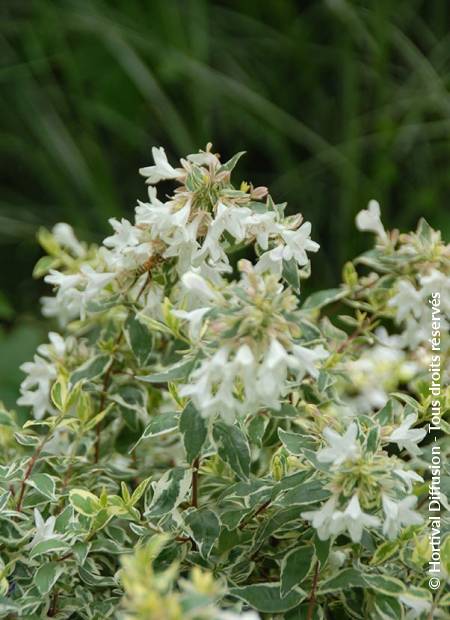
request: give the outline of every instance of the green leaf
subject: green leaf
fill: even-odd
[[[201,556],[205,559],[207,559],[211,551],[214,544],[218,538],[220,533],[220,522],[215,512],[207,508],[202,508],[191,512],[186,516],[185,521],[192,537],[196,543]]]
[[[230,595],[239,598],[258,611],[266,613],[281,613],[289,610],[297,606],[306,596],[305,592],[298,588],[292,591],[283,598],[281,595],[279,583],[263,583],[239,587],[234,587],[230,588]]]
[[[27,480],[27,484],[33,487],[40,493],[52,501],[56,500],[55,490],[56,486],[55,479],[51,476],[47,474],[43,473],[35,473]]]
[[[394,598],[381,594],[377,594],[374,600],[374,605],[379,614],[381,618],[386,619],[401,619],[403,616],[402,607],[401,603]]]
[[[81,489],[72,489],[69,494],[69,499],[70,503],[76,511],[88,517],[93,517],[100,511],[101,507],[99,498],[87,490]]]
[[[88,301],[86,305],[86,309],[88,313],[98,313],[103,312],[116,306],[120,304],[121,293],[114,293],[116,294],[106,296],[99,299],[98,298]]]
[[[250,442],[258,447],[261,447],[263,437],[269,422],[269,417],[261,415],[255,415],[248,424],[247,431]]]
[[[46,274],[52,268],[56,268],[60,260],[54,257],[50,256],[42,256],[37,262],[33,270],[32,274],[33,278],[40,278]]]
[[[323,540],[320,539],[315,531],[312,541],[314,545],[317,559],[319,560],[321,568],[325,565],[330,553],[332,543],[331,539]]]
[[[398,595],[406,591],[405,585],[399,580],[395,578],[382,575],[365,574],[364,578],[369,587],[375,590],[384,594],[391,595]]]
[[[425,218],[421,217],[418,224],[417,229],[417,235],[420,237],[421,241],[425,243],[425,245],[431,243],[433,236],[434,231],[432,227],[428,223]]]
[[[138,363],[142,366],[146,365],[152,353],[153,345],[153,341],[152,334],[146,326],[136,318],[136,315],[132,313],[128,318],[125,324],[125,334],[129,345]]]
[[[154,490],[154,494],[147,515],[152,518],[156,518],[161,517],[169,513],[181,503],[185,499],[191,484],[192,474],[190,469],[185,469],[181,467],[177,467],[165,472],[161,478],[157,483]]]
[[[276,532],[283,527],[294,520],[298,522],[300,516],[298,506],[286,508],[277,511],[273,514],[265,521],[261,525],[258,529],[253,546],[252,551],[257,549],[266,540]]]
[[[40,566],[37,570],[34,576],[34,582],[41,595],[44,596],[48,594],[51,590],[58,578],[62,571],[62,567],[56,562],[48,562]]]
[[[117,584],[114,578],[109,576],[103,576],[95,574],[92,572],[81,566],[79,566],[78,570],[81,580],[87,585],[92,588],[107,587],[117,587]]]
[[[138,503],[139,499],[140,500],[144,493],[150,481],[150,478],[146,478],[148,479],[144,479],[132,493],[130,502],[132,506],[133,506]]]
[[[295,259],[291,258],[290,260],[282,260],[282,276],[286,282],[290,285],[295,292],[300,293],[300,281],[297,263]]]
[[[250,471],[250,451],[248,443],[244,435],[238,427],[228,425],[222,422],[217,422],[213,428],[213,439],[217,449],[219,457],[232,468],[239,478],[244,479],[248,478]]]
[[[219,167],[218,172],[221,172],[226,171],[231,172],[234,168],[238,162],[241,157],[247,152],[243,151],[237,153],[230,159]]]
[[[192,403],[188,403],[181,414],[179,424],[179,428],[183,438],[183,442],[186,453],[187,462],[192,463],[199,455],[206,439],[207,435],[207,426],[205,420]]]
[[[280,409],[269,409],[270,417],[275,418],[285,418],[298,417],[299,413],[298,409],[289,403],[282,403]]]
[[[330,495],[330,491],[324,488],[324,482],[320,480],[313,480],[304,483],[286,492],[284,496],[276,502],[284,506],[300,506],[318,502],[327,499]]]
[[[304,449],[316,450],[317,445],[317,441],[314,437],[297,433],[289,432],[279,428],[278,431],[278,435],[285,448],[293,455],[302,455]]]
[[[389,399],[381,410],[380,409],[376,415],[376,418],[379,423],[383,425],[388,425],[393,423],[395,415],[395,411],[399,409],[399,403],[390,399]]]
[[[193,368],[196,361],[191,359],[189,360],[180,362],[163,372],[144,376],[137,377],[139,380],[150,383],[166,383],[172,381],[177,381],[186,379],[188,375]]]
[[[334,288],[316,292],[310,295],[305,301],[300,310],[316,310],[321,308],[327,305],[336,302],[349,294],[346,290],[338,288]]]
[[[73,554],[79,565],[83,565],[85,561],[92,544],[79,541],[74,543],[72,547]]]
[[[178,427],[179,414],[176,412],[166,412],[155,416],[147,426],[142,434],[141,439],[147,439],[165,434],[177,429]]]
[[[106,370],[111,360],[111,356],[105,354],[94,357],[86,362],[70,375],[70,382],[73,386],[82,379],[91,381],[102,375]]]
[[[364,577],[360,571],[352,568],[349,568],[341,571],[329,579],[321,583],[319,590],[319,594],[323,594],[342,590],[346,588],[356,587],[361,588],[367,588],[367,583]]]
[[[30,560],[31,559],[39,555],[64,553],[70,550],[70,546],[65,542],[58,539],[55,538],[43,541],[42,541],[33,546],[29,553]]]
[[[59,377],[57,381],[52,385],[51,392],[51,399],[54,405],[60,412],[64,412],[65,408],[65,404],[67,399],[67,386],[66,381]]]
[[[380,441],[380,428],[377,424],[369,430],[365,444],[365,449],[366,453],[370,454],[374,454],[378,450]]]
[[[394,555],[398,551],[399,547],[399,541],[386,541],[381,544],[376,550],[370,562],[371,565],[377,565],[382,563],[386,561]]]
[[[303,545],[291,550],[283,559],[281,565],[281,596],[284,597],[292,591],[294,587],[300,584],[307,576],[312,568],[314,557],[314,548],[310,545]]]

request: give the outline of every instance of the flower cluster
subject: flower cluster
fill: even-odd
[[[445,388],[449,356],[450,254],[439,233],[421,219],[416,231],[406,235],[384,229],[379,204],[373,201],[355,217],[358,229],[376,234],[374,247],[344,266],[342,285],[303,297],[299,280],[310,276],[309,253],[319,249],[301,215],[284,216],[285,204],[276,204],[266,188],[230,182],[241,153],[223,163],[210,146],[172,166],[162,148],[153,149],[154,164],[140,170],[148,185],[148,202],[138,202],[133,221],[112,219],[113,232],[99,247],[81,242],[67,223],[38,233],[45,253],[34,270],[54,291],[42,300],[44,314],[60,325],[25,365],[17,413],[0,408],[0,616],[15,618],[162,620],[224,620],[268,618],[340,618],[347,620],[447,617],[449,602],[442,589],[432,601],[423,578],[432,550],[424,509],[427,505],[430,450],[445,454],[450,395]],[[444,589],[450,577],[450,526],[443,494],[436,494],[442,534],[440,578]],[[430,371],[441,374],[442,392],[433,398],[428,388]],[[170,183],[176,187],[164,201],[154,185]],[[428,425],[430,408],[441,432],[433,436]],[[439,342],[439,366],[435,361],[434,343]]]
[[[330,473],[329,488],[333,491],[331,496],[318,510],[305,512],[301,515],[310,521],[317,530],[319,538],[324,540],[348,530],[352,542],[360,542],[364,528],[377,528],[382,524],[383,534],[392,539],[396,537],[403,526],[422,524],[422,517],[413,509],[418,499],[413,495],[409,495],[413,482],[423,482],[423,478],[413,471],[405,469],[396,457],[374,451],[374,445],[367,446],[362,434],[358,437],[358,425],[352,422],[342,437],[332,429],[327,427],[322,431],[328,445],[317,452],[317,460],[328,465]],[[416,419],[413,413],[383,441],[386,443],[394,443],[414,454],[421,453],[416,444],[422,441],[426,434],[426,429],[409,429]],[[370,510],[382,507],[382,511],[377,510],[378,516],[364,512],[361,507],[359,495]]]
[[[176,316],[188,322],[190,336],[196,338],[200,333],[203,356],[200,364],[190,376],[190,382],[180,388],[180,396],[191,398],[198,410],[205,416],[221,416],[227,423],[232,423],[237,413],[250,414],[263,407],[280,409],[280,398],[285,396],[288,376],[294,382],[299,382],[307,375],[317,378],[321,361],[327,358],[328,354],[322,344],[309,347],[302,346],[301,334],[296,319],[297,301],[290,291],[285,289],[279,279],[273,275],[260,275],[248,261],[240,261],[241,279],[233,286],[226,285],[222,288],[212,286],[197,273],[187,272],[182,279],[184,286],[188,293],[211,304],[187,312],[182,310],[174,311]]]

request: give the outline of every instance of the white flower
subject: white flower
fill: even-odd
[[[410,495],[400,501],[396,501],[383,493],[382,498],[383,509],[386,517],[383,526],[383,533],[390,539],[395,538],[402,526],[415,525],[422,523],[423,519],[419,514],[411,509],[416,505],[417,497]]]
[[[425,481],[420,475],[413,471],[400,469],[394,469],[393,472],[395,474],[403,481],[408,492],[412,491],[412,486],[413,482],[417,482],[421,483]]]
[[[38,354],[48,357],[55,355],[60,358],[63,356],[66,351],[66,342],[63,337],[59,334],[55,332],[49,332],[48,334],[49,344],[43,344],[38,346],[37,351]]]
[[[346,399],[359,413],[368,413],[375,409],[379,409],[385,405],[388,399],[388,394],[397,388],[399,380],[403,382],[409,381],[420,370],[419,365],[409,360],[401,348],[402,340],[399,336],[389,336],[385,328],[378,328],[374,334],[381,343],[364,350],[357,359],[347,361],[345,365],[348,372],[348,377],[352,392],[357,394]]]
[[[103,288],[109,284],[116,276],[116,274],[112,272],[96,272],[90,265],[86,264],[81,267],[81,272],[85,278],[85,288],[83,296],[84,300],[87,301],[99,295]]]
[[[358,497],[355,493],[344,512],[336,511],[333,515],[331,520],[330,529],[331,533],[336,535],[346,530],[348,531],[353,542],[360,542],[364,527],[374,527],[378,526],[380,522],[378,518],[363,512],[361,509]]]
[[[310,239],[311,227],[311,223],[306,222],[296,230],[292,230],[280,228],[279,233],[284,243],[279,244],[274,248],[262,254],[255,268],[258,273],[264,273],[266,270],[279,276],[282,272],[283,264],[283,260],[288,261],[293,258],[300,267],[307,265],[309,262],[306,252],[317,252],[320,246],[315,242]]]
[[[190,154],[186,156],[187,160],[199,166],[211,166],[213,169],[220,165],[220,160],[212,153],[208,151],[201,151],[194,154]]]
[[[261,274],[267,272],[271,273],[279,277],[281,276],[283,268],[283,259],[284,249],[285,249],[283,245],[279,245],[272,249],[263,253],[260,257],[258,261],[255,266],[255,272]]]
[[[114,234],[104,239],[103,243],[106,247],[113,248],[120,250],[138,245],[140,242],[140,230],[134,226],[127,220],[123,217],[120,221],[115,218],[110,218],[109,222],[115,232]]]
[[[71,320],[80,316],[80,314],[82,307],[82,292],[74,288],[63,292],[59,291],[55,297],[46,296],[41,298],[42,310],[43,317],[57,317],[60,326],[64,326]]]
[[[279,234],[283,228],[280,225],[276,223],[276,214],[270,211],[265,213],[252,213],[245,219],[246,235],[247,238],[256,238],[256,242],[262,250],[267,250],[268,246],[269,238],[272,235]]]
[[[298,373],[298,379],[302,380],[306,373],[310,375],[314,378],[318,378],[319,373],[317,366],[318,361],[326,359],[329,355],[329,354],[322,345],[316,347],[311,349],[306,348],[299,345],[293,345],[292,352],[295,359],[294,363]]]
[[[52,233],[57,242],[63,247],[68,249],[77,257],[83,257],[86,253],[84,248],[78,240],[75,235],[72,227],[66,223],[58,223],[52,228]]]
[[[27,546],[26,548],[30,549],[39,543],[43,542],[47,540],[61,538],[62,535],[54,532],[54,529],[56,520],[56,516],[51,516],[44,522],[42,516],[37,508],[34,509],[35,527],[35,534],[31,542]]]
[[[416,318],[420,318],[424,310],[424,305],[419,291],[413,286],[409,280],[399,280],[396,289],[396,293],[388,302],[388,306],[396,308],[396,318],[398,322],[402,322],[410,313]]]
[[[238,242],[242,241],[245,237],[246,233],[246,225],[249,217],[252,213],[250,209],[233,205],[231,206],[227,206],[220,202],[219,202],[214,220],[210,226],[210,230],[213,236],[218,239],[225,231],[229,233]]]
[[[283,347],[276,339],[272,339],[270,346],[257,370],[256,381],[254,387],[246,390],[250,401],[251,395],[250,390],[254,389],[255,405],[263,405],[273,409],[280,409],[280,398],[287,375],[288,367],[291,361],[291,358]],[[249,385],[252,386],[249,380]]]
[[[219,415],[228,423],[232,423],[237,413],[249,413],[256,410],[261,406],[278,409],[291,358],[284,348],[276,339],[272,339],[269,347],[261,358],[257,359],[248,344],[243,344],[234,352],[225,347],[221,348],[210,358],[203,361],[200,367],[192,373],[189,384],[181,387],[180,394],[191,398],[196,406],[204,417]]]
[[[213,302],[217,300],[218,294],[202,276],[192,271],[187,271],[182,277],[182,283],[187,291],[197,296],[202,300]]]
[[[417,413],[412,413],[407,416],[399,427],[391,433],[388,439],[391,443],[396,443],[400,449],[405,449],[413,456],[420,454],[421,452],[420,448],[416,445],[422,441],[426,434],[426,429],[413,429],[409,428],[417,421]]]
[[[175,179],[179,178],[184,172],[180,169],[174,169],[169,163],[165,151],[163,147],[152,147],[152,153],[155,165],[144,167],[139,169],[139,173],[143,176],[147,178],[146,182],[150,184],[155,184],[162,180]]]
[[[352,461],[356,459],[360,456],[360,447],[356,440],[358,432],[357,425],[353,422],[342,437],[328,426],[323,430],[323,434],[330,447],[321,449],[317,454],[317,461],[324,463],[330,463],[335,467],[348,460]]]
[[[50,387],[56,376],[56,369],[49,361],[38,355],[35,355],[33,361],[22,364],[20,368],[23,372],[27,373],[27,377],[22,381],[20,388],[21,396],[16,402],[20,405],[32,407],[35,419],[42,419],[45,414],[51,407],[49,399],[49,393]]]
[[[44,279],[45,282],[52,285],[56,287],[63,293],[70,291],[75,288],[81,283],[83,278],[80,274],[64,274],[56,270],[51,269]]]
[[[316,529],[320,540],[325,540],[329,538],[331,534],[330,528],[332,517],[336,510],[337,503],[337,499],[335,496],[331,496],[318,510],[303,512],[301,513],[301,517],[311,522],[312,526]]]
[[[178,310],[173,310],[172,313],[175,316],[181,319],[188,321],[189,325],[189,336],[191,340],[197,340],[199,336],[202,326],[202,322],[204,317],[206,313],[210,311],[210,307],[204,307],[194,310],[190,311]]]
[[[421,287],[420,294],[425,301],[432,293],[439,292],[440,294],[440,307],[442,314],[446,314],[450,312],[450,277],[437,269],[432,269],[428,275],[419,276],[419,280]]]
[[[181,386],[179,393],[182,396],[191,398],[203,417],[219,415],[228,423],[233,423],[236,410],[236,403],[234,398],[235,366],[229,362],[229,352],[227,348],[223,347],[210,358],[203,360],[202,364],[191,375],[189,384]]]
[[[380,206],[378,202],[370,199],[367,210],[361,210],[356,217],[356,225],[359,230],[373,232],[378,235],[381,239],[386,240],[387,236],[380,217]]]
[[[280,233],[286,244],[283,254],[283,259],[288,261],[293,257],[299,266],[305,266],[309,261],[306,252],[317,252],[321,246],[310,239],[311,229],[312,227],[310,222],[305,222],[296,230],[285,230]]]

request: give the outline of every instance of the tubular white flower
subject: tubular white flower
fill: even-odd
[[[319,372],[317,362],[327,359],[329,354],[322,345],[320,345],[310,349],[299,345],[293,345],[292,351],[295,361],[291,364],[297,368],[298,378],[300,381],[307,373],[314,378],[318,378]]]
[[[424,481],[423,477],[411,470],[404,470],[399,468],[393,469],[393,473],[397,475],[403,482],[407,491],[411,493],[413,482],[423,483]]]
[[[334,536],[347,530],[353,542],[360,542],[364,528],[377,527],[381,521],[377,517],[364,513],[361,509],[358,497],[355,493],[344,512],[336,511],[331,518],[330,531]]]
[[[331,527],[332,517],[336,510],[337,502],[336,496],[332,495],[318,510],[302,512],[301,517],[311,522],[312,526],[316,529],[320,540],[325,540],[331,537],[330,525]]]
[[[117,250],[121,250],[138,245],[140,242],[140,231],[127,220],[123,217],[120,221],[115,218],[110,218],[109,222],[115,232],[114,234],[105,238],[103,243],[106,247],[113,248]]]
[[[188,321],[189,325],[189,335],[192,340],[197,340],[199,336],[202,327],[202,323],[204,316],[212,309],[209,307],[205,307],[190,311],[180,310],[172,310],[172,314],[177,317],[184,320]]]
[[[370,200],[368,204],[367,210],[361,210],[356,217],[356,225],[358,230],[372,232],[379,236],[383,240],[387,240],[387,235],[380,218],[380,204],[375,200]]]
[[[396,320],[400,323],[410,314],[416,318],[420,318],[423,312],[423,305],[421,296],[419,291],[413,286],[409,280],[401,280],[397,282],[396,294],[388,301],[388,306],[396,309]]]
[[[182,283],[186,290],[193,294],[198,295],[200,299],[207,301],[212,303],[218,299],[219,295],[200,274],[188,270],[182,277]]]
[[[411,455],[415,456],[422,453],[417,444],[421,442],[427,433],[426,429],[413,429],[409,428],[417,421],[417,413],[412,413],[407,416],[399,427],[392,432],[388,439],[392,443],[396,443],[400,449],[406,449]]]
[[[395,538],[402,527],[410,525],[418,525],[422,523],[423,519],[417,512],[411,509],[417,504],[417,497],[410,495],[399,501],[397,501],[383,493],[382,498],[382,503],[385,516],[385,520],[383,526],[383,532],[387,537],[391,539]]]
[[[51,516],[44,522],[41,514],[37,508],[34,509],[35,527],[35,534],[31,542],[27,545],[26,549],[31,549],[39,543],[49,540],[54,539],[58,539],[62,537],[62,535],[54,532],[55,522],[56,524],[56,516]]]
[[[146,182],[150,184],[155,184],[162,180],[177,179],[182,175],[183,171],[180,169],[174,169],[169,163],[165,151],[163,147],[152,147],[152,153],[155,165],[144,167],[139,169],[139,173],[146,178]]]
[[[305,222],[296,230],[282,230],[281,235],[286,244],[283,254],[283,260],[289,260],[293,257],[299,266],[305,266],[309,261],[306,252],[317,252],[321,246],[310,239],[311,229],[312,227],[310,222]]]
[[[80,258],[86,255],[85,249],[76,237],[74,231],[72,227],[66,223],[57,223],[52,230],[53,235],[56,240],[61,246],[70,250],[73,255]]]
[[[337,467],[345,461],[354,461],[360,457],[361,451],[360,445],[356,441],[358,430],[356,423],[352,423],[342,437],[331,428],[327,426],[323,431],[323,435],[330,446],[320,450],[317,454],[317,461],[325,463],[331,463],[333,467]]]

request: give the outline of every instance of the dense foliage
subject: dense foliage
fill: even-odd
[[[140,170],[149,185],[148,202],[138,202],[134,221],[110,219],[113,231],[100,248],[80,242],[66,223],[40,232],[40,241],[47,253],[34,269],[55,291],[42,299],[43,314],[59,322],[61,333],[53,332],[26,365],[19,404],[29,408],[30,417],[21,428],[13,411],[0,411],[2,462],[0,470],[1,617],[35,619],[45,617],[97,620],[110,617],[139,620],[230,620],[234,618],[365,619],[446,617],[450,600],[446,587],[450,569],[450,536],[443,512],[441,587],[432,600],[425,573],[431,550],[426,510],[431,447],[440,446],[443,490],[449,487],[445,467],[448,391],[436,398],[429,390],[429,370],[434,365],[432,331],[439,332],[442,386],[448,378],[447,318],[450,312],[450,254],[439,234],[422,219],[414,233],[386,232],[375,200],[357,216],[357,228],[376,234],[376,247],[344,266],[342,285],[302,298],[302,283],[311,273],[309,254],[320,250],[301,214],[285,216],[285,204],[275,203],[266,187],[231,183],[231,174],[242,152],[223,164],[210,146],[172,166],[162,148],[153,148],[154,164]],[[175,191],[164,199],[154,186],[161,181],[175,183]],[[426,430],[432,412],[441,432],[432,437]],[[251,251],[254,260],[232,258],[244,247]]]

